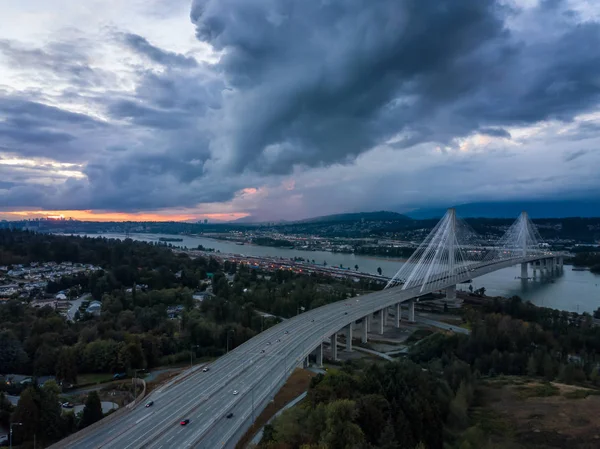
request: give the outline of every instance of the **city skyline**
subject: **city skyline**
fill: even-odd
[[[268,221],[294,220],[336,213],[379,210],[404,211],[486,201],[600,199],[600,108],[600,12],[585,0],[557,1],[514,0],[440,3],[384,1],[324,2],[249,0],[94,0],[77,7],[65,0],[29,0],[4,6],[8,20],[0,34],[0,220],[62,216],[91,221],[231,221],[244,218]]]

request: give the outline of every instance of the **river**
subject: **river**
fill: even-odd
[[[520,266],[503,269],[474,279],[472,284],[474,289],[485,287],[487,295],[508,297],[516,295],[539,306],[582,313],[587,312],[591,313],[600,306],[600,276],[587,271],[572,271],[572,266],[566,265],[562,273],[551,279],[540,279],[524,281],[517,278],[520,274]],[[175,246],[179,246],[194,249],[199,245],[217,250],[223,253],[238,254],[250,256],[265,256],[287,258],[301,257],[319,264],[326,262],[328,266],[337,266],[350,267],[353,271],[356,264],[360,271],[376,274],[379,266],[382,270],[382,274],[392,277],[402,265],[403,260],[318,251],[307,251],[251,245],[238,245],[232,242],[189,236],[177,236],[161,234],[130,234],[130,238],[140,241],[157,242],[160,237],[169,238],[183,238],[182,242],[170,242]],[[125,239],[125,234],[104,233],[106,234],[90,234],[87,236]],[[460,284],[457,289],[467,290],[469,284]]]

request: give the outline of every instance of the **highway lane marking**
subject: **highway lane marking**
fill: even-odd
[[[255,373],[262,371],[266,368],[268,372],[269,367],[265,367],[262,363],[254,364],[255,360],[251,359],[250,361],[246,360],[239,360],[243,359],[245,354],[236,355],[236,356],[227,361],[222,359],[218,362],[222,361],[226,363],[219,363],[213,364],[213,368],[216,365],[223,365],[222,368],[226,368],[235,364],[242,362],[241,370],[236,373],[229,373],[227,377],[226,385],[231,377],[237,377],[244,374],[252,376]],[[223,383],[218,381],[212,384],[208,389],[209,393],[208,395],[205,393],[187,402],[186,405],[190,404],[199,399],[203,403],[202,399],[206,400],[207,399],[212,397],[220,388]],[[182,387],[182,384],[186,384],[186,388],[190,382],[198,376],[191,375],[183,382],[178,385],[173,385],[165,386],[165,390],[166,388],[173,387],[177,388],[177,386]],[[300,326],[296,331],[305,331],[312,327],[307,321],[304,326]],[[177,392],[174,400],[167,402],[171,403],[175,402],[179,398],[185,395],[185,391],[180,394]],[[118,436],[120,436],[124,433],[127,432],[133,428],[133,426],[130,427],[108,441],[111,441]],[[133,443],[126,446],[126,448],[130,447],[143,437],[140,437],[135,439]],[[217,420],[213,418],[207,427],[209,427]],[[174,413],[169,414],[169,418],[174,415],[181,412],[179,410]],[[199,404],[198,404],[190,410],[192,411],[198,408]],[[265,356],[258,358],[262,361],[265,361]],[[265,340],[271,336],[265,334],[264,338]],[[201,379],[201,383],[203,383],[205,379]],[[257,342],[256,344],[259,345],[263,343]],[[244,387],[247,382],[243,382]],[[234,401],[230,401],[228,405],[229,405]],[[281,338],[287,338],[282,335]],[[204,433],[204,427],[201,432]],[[206,381],[210,381],[207,378]],[[251,350],[247,352],[250,353]],[[168,431],[166,428],[164,430]],[[277,333],[281,331],[279,330]]]
[[[340,311],[335,312],[337,313],[329,313],[328,315],[337,322],[338,321],[347,321],[347,319],[342,316],[338,316]],[[248,345],[245,344],[238,348],[248,349],[249,350],[243,354],[245,355],[251,354],[251,349],[253,346],[255,347],[261,344],[260,342],[256,342],[256,346],[248,344]],[[297,332],[300,331],[304,331],[306,327],[310,327],[310,323],[306,322],[304,326],[300,325],[298,330],[298,328],[294,329],[294,334],[296,334],[296,338],[298,336]],[[384,294],[377,298],[378,300],[382,300],[383,299],[386,303],[391,300],[387,298],[392,295],[390,294],[391,295]],[[228,362],[224,361],[223,365],[228,366],[233,365],[234,363],[239,361],[240,360],[233,359]],[[373,311],[377,309],[381,308],[382,305],[380,303],[379,305],[373,304]],[[399,300],[396,298],[392,301],[397,302],[403,302],[406,300],[411,299],[407,297],[403,300]],[[244,377],[245,377],[253,372],[257,367],[254,369],[249,370],[249,372],[244,373]],[[359,310],[360,311],[366,312],[366,306],[365,308],[363,303],[361,306]],[[247,370],[248,367],[246,363],[242,368],[242,373]],[[299,344],[297,344],[293,351],[288,351],[292,353],[296,351],[299,346]],[[373,303],[375,302],[375,298],[370,298],[369,302]],[[229,379],[233,376],[231,374],[227,376],[229,381]],[[190,382],[183,382],[185,383],[187,388]],[[304,340],[309,339],[310,341],[310,335],[307,336],[309,337],[304,338]],[[265,335],[264,339],[269,338],[267,337],[269,336]],[[240,352],[239,356],[243,356],[244,355]],[[177,396],[182,396],[186,393],[182,393],[182,394]],[[395,295],[397,293],[395,292],[391,292]],[[288,338],[284,336],[281,338],[285,338],[287,339]],[[277,329],[277,327],[276,326],[273,330]],[[369,305],[369,309],[371,309],[370,304]],[[301,359],[296,359],[296,361],[297,361]],[[217,382],[218,385],[221,382]],[[281,328],[277,330],[284,329],[282,328]],[[341,320],[338,318],[342,318]],[[343,324],[345,323],[341,323],[339,324]],[[250,365],[252,366],[252,362]],[[212,396],[212,394],[208,396]],[[172,402],[174,401],[170,401],[168,402]],[[272,333],[275,334],[275,332]],[[292,368],[292,366],[289,367]],[[332,326],[327,326],[330,327]],[[241,358],[243,357],[238,357]]]
[[[175,435],[171,436],[167,441],[167,443],[171,441],[175,436]]]
[[[152,412],[144,416],[135,422],[135,424],[137,424],[144,420],[153,414],[155,412]]]

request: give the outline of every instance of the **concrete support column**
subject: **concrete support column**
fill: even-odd
[[[337,337],[337,333],[334,333],[331,337],[331,352],[333,361],[337,361],[338,359]]]
[[[398,302],[395,306],[395,327],[398,328],[400,327],[401,315],[401,304],[399,303]]]
[[[372,331],[372,325],[374,321],[375,314],[373,313],[374,314],[369,314],[367,317],[367,331],[370,332]]]
[[[521,279],[527,279],[528,277],[528,270],[527,263],[521,263]]]
[[[383,335],[384,331],[383,310],[380,310],[379,313],[378,327],[379,327],[378,333],[381,335]]]
[[[347,353],[352,351],[352,341],[353,331],[352,324],[349,324],[346,328],[346,349]]]
[[[303,368],[305,369],[309,367],[309,356],[305,356],[307,357],[303,360]]]
[[[563,267],[563,265],[564,261],[562,256],[561,256],[559,257],[558,258],[558,265],[561,270]]]
[[[368,328],[369,316],[368,316],[363,317],[363,318],[361,330],[362,332],[361,339],[362,343],[367,343],[368,339]]]
[[[414,323],[415,321],[415,302],[416,301],[413,300],[409,301],[409,308],[408,321]]]
[[[449,301],[455,301],[456,299],[456,285],[454,285],[447,288],[446,289],[446,297],[445,299]]]
[[[388,313],[387,312],[387,308],[385,308],[381,310],[381,318],[383,321],[383,326],[386,326],[387,324],[387,317]]]
[[[323,367],[323,343],[321,342],[317,348],[317,356],[316,358],[318,367],[321,368]]]

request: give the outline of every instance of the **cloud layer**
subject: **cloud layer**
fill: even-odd
[[[266,219],[295,218],[326,213],[378,208],[401,210],[424,205],[441,205],[500,198],[587,197],[600,195],[600,179],[592,168],[600,166],[600,110],[600,23],[582,1],[539,1],[523,5],[512,1],[366,0],[194,0],[187,19],[184,3],[130,1],[138,18],[128,25],[108,16],[87,32],[72,27],[53,30],[45,37],[0,35],[0,194],[0,210],[96,210],[134,212],[186,208],[202,213],[249,213]],[[52,9],[61,2],[53,0],[46,7]]]

